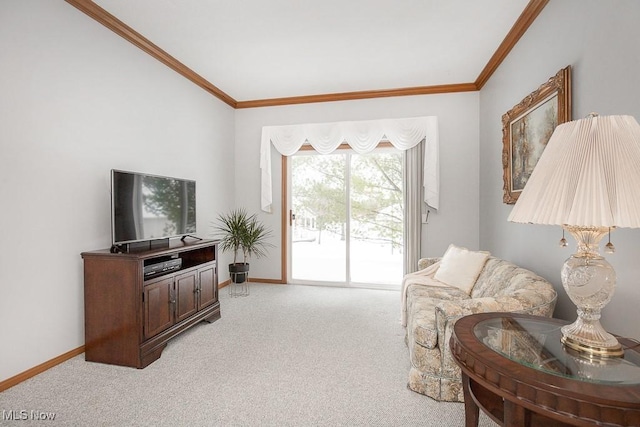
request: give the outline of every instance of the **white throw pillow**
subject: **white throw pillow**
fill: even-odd
[[[469,295],[476,281],[491,253],[484,251],[471,251],[466,248],[456,246],[451,244],[445,253],[440,263],[440,266],[434,276],[435,279],[450,286],[457,287]]]

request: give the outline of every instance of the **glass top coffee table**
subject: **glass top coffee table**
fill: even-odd
[[[568,323],[562,320],[507,313],[484,313],[464,317],[456,322],[450,344],[454,359],[461,368],[467,426],[477,426],[480,407],[498,424],[507,426],[620,425],[640,425],[640,344],[632,340],[619,339],[625,350],[624,358],[590,360],[564,347],[560,342],[561,334],[560,327]]]

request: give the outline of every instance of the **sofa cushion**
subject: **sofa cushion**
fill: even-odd
[[[486,262],[490,255],[490,252],[480,251],[471,251],[466,248],[456,246],[451,243],[440,262],[440,266],[434,276],[435,279],[448,285],[456,287],[460,289],[468,295],[470,294],[476,281]]]

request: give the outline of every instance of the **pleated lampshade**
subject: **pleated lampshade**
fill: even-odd
[[[557,126],[508,218],[512,222],[554,225],[566,225],[594,227],[640,227],[640,126],[632,116],[601,116],[593,115],[586,118],[561,124]]]

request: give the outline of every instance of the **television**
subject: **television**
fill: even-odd
[[[113,169],[111,173],[111,198],[112,240],[113,248],[143,242],[164,241],[168,242],[169,238],[189,235],[196,232],[196,181],[140,173],[123,171]]]

